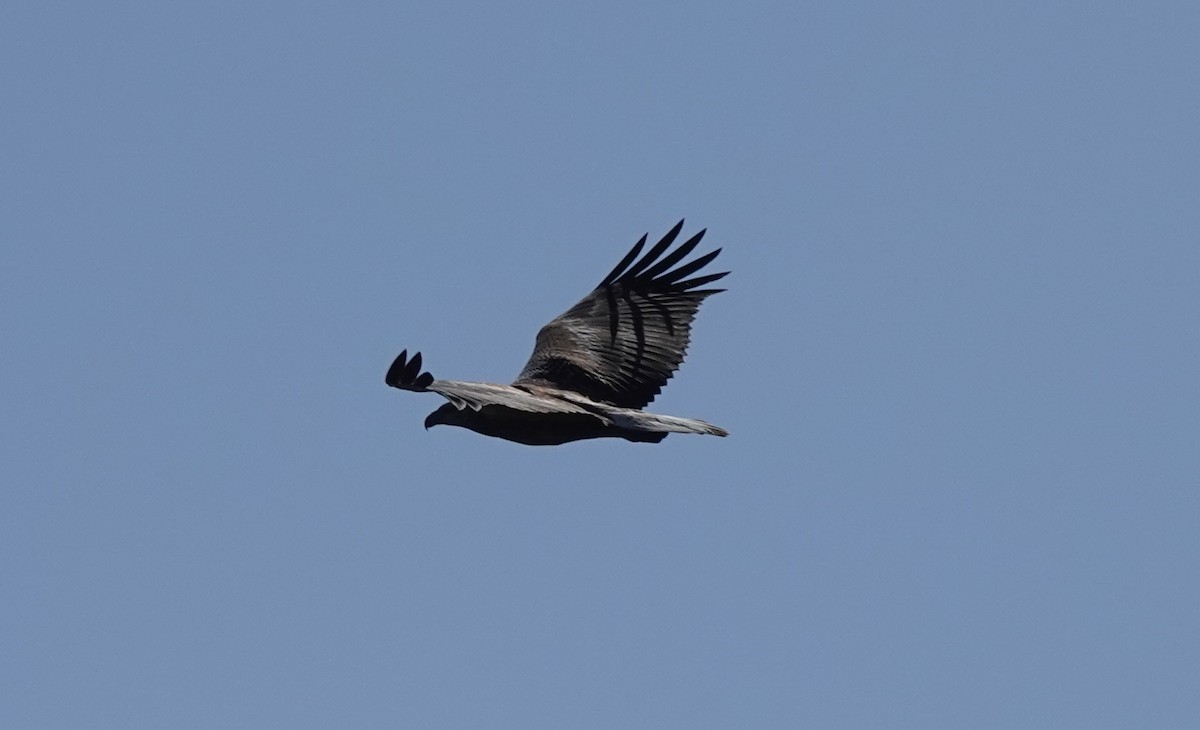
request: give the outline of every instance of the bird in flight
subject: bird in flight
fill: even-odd
[[[639,260],[647,239],[645,234],[616,266],[584,299],[540,329],[532,356],[512,385],[441,380],[423,371],[420,351],[409,358],[405,349],[394,361],[384,377],[387,385],[404,390],[437,393],[448,401],[425,418],[425,428],[443,424],[467,428],[481,434],[530,445],[557,445],[582,439],[617,437],[636,442],[659,443],[671,432],[726,436],[728,432],[701,420],[653,414],[640,410],[652,401],[684,359],[690,340],[692,322],[703,299],[724,289],[701,288],[727,275],[729,271],[691,277],[717,257],[721,248],[681,264],[703,238],[703,229],[667,254],[683,227],[683,219]]]

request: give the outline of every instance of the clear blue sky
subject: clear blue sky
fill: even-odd
[[[0,424],[0,724],[7,728],[1019,728],[1200,727],[1200,12],[1195,3],[252,3],[16,3],[0,10],[0,284],[3,396]],[[728,439],[674,436],[657,446],[595,441],[539,450],[421,423],[441,399],[386,389],[382,375],[400,348],[421,349],[438,377],[508,381],[521,369],[539,326],[584,295],[644,231],[658,236],[683,215],[720,247],[729,289],[702,308],[689,359],[651,410],[709,420],[732,431]]]

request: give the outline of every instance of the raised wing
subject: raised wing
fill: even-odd
[[[582,394],[591,399],[627,408],[642,408],[653,400],[683,360],[690,341],[691,325],[701,303],[708,296],[725,290],[698,288],[728,275],[726,271],[688,279],[718,256],[720,248],[682,265],[677,265],[694,250],[706,231],[702,230],[669,253],[665,253],[682,230],[683,219],[638,260],[647,239],[645,235],[588,296],[539,330],[533,354],[513,385],[545,383]]]

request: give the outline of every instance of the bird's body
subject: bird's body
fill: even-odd
[[[728,271],[680,281],[696,272],[717,256],[719,249],[673,269],[701,240],[703,230],[666,256],[662,256],[682,228],[682,220],[649,252],[634,264],[646,240],[645,235],[592,293],[540,330],[533,355],[513,385],[440,380],[421,372],[420,352],[409,359],[405,350],[396,358],[386,376],[387,384],[404,390],[437,392],[449,401],[426,417],[426,428],[441,424],[461,426],[485,435],[530,445],[556,445],[582,439],[617,437],[632,441],[658,443],[670,433],[694,433],[726,436],[727,432],[703,421],[642,412],[682,362],[690,339],[691,324],[703,298],[723,290],[696,288],[725,276]]]

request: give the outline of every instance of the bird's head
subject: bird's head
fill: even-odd
[[[446,403],[428,415],[424,422],[425,429],[428,429],[435,425],[461,425],[461,411],[450,403]]]

